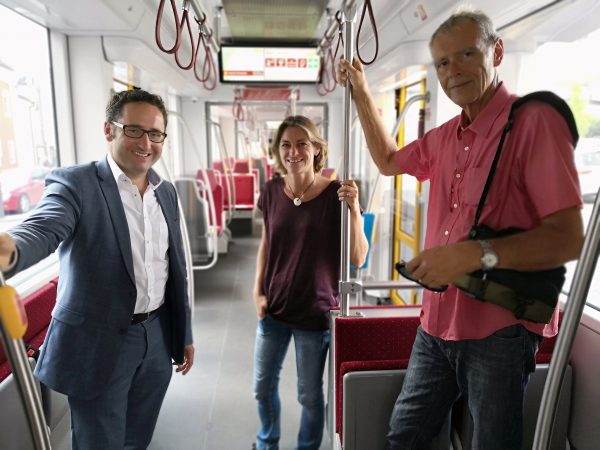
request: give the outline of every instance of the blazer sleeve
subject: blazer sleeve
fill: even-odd
[[[59,244],[71,236],[77,225],[81,212],[82,205],[78,187],[74,177],[70,176],[68,171],[64,169],[58,169],[47,175],[44,196],[33,212],[25,221],[7,231],[15,240],[18,251],[18,260],[12,270],[7,274],[9,277],[33,265],[48,256],[58,248]]]

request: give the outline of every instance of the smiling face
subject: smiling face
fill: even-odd
[[[162,154],[163,143],[155,143],[149,140],[148,134],[144,133],[141,138],[132,138],[125,135],[122,129],[105,121],[104,127],[105,137],[110,144],[110,153],[117,164],[132,181],[145,179],[149,170]],[[124,105],[118,121],[125,125],[134,125],[146,130],[165,131],[163,115],[157,107],[145,102],[132,102]]]
[[[306,132],[301,128],[294,126],[289,126],[284,130],[279,143],[279,155],[282,164],[288,174],[310,173],[314,172],[314,159],[320,152],[320,147],[315,146],[310,140]]]
[[[497,39],[493,44],[486,43],[482,37],[479,27],[472,20],[463,20],[447,30],[439,32],[434,38],[431,44],[431,51],[438,78],[445,93],[453,102],[462,108],[472,121],[493,96],[499,83],[495,68],[501,63],[503,56],[503,44],[501,39]]]

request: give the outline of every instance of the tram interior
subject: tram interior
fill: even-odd
[[[193,325],[197,353],[195,366],[187,377],[173,376],[150,449],[238,450],[251,448],[259,421],[251,386],[256,316],[251,294],[262,219],[256,203],[263,185],[275,172],[269,153],[274,130],[286,115],[301,114],[313,119],[329,144],[330,154],[324,173],[336,180],[344,174],[344,89],[334,87],[328,55],[337,45],[336,11],[356,6],[355,36],[364,2],[329,0],[193,0],[187,3],[190,16],[205,14],[206,45],[198,55],[204,65],[210,47],[213,67],[183,70],[157,44],[157,12],[164,7],[159,29],[163,46],[173,45],[178,35],[171,4],[182,14],[183,1],[137,0],[0,0],[0,89],[4,114],[0,152],[0,232],[23,220],[39,200],[40,181],[51,168],[102,159],[104,108],[110,92],[139,87],[163,96],[169,111],[168,139],[157,172],[176,185],[185,216],[190,249]],[[370,158],[359,122],[354,119],[349,131],[349,177],[357,180],[369,225],[370,250],[366,266],[351,273],[358,281],[382,284],[350,298],[353,318],[337,323],[338,312],[332,313],[332,343],[324,383],[328,402],[326,428],[320,449],[375,450],[383,446],[388,417],[400,387],[419,316],[420,290],[413,284],[406,289],[389,288],[384,282],[398,280],[394,262],[411,259],[422,249],[429,187],[412,177],[381,177]],[[600,71],[593,62],[600,39],[600,3],[596,0],[538,0],[494,2],[475,0],[468,3],[490,15],[505,43],[505,59],[498,73],[516,94],[551,89],[577,106],[578,126],[585,128],[576,156],[584,197],[583,220],[590,222],[600,183]],[[441,90],[430,60],[429,39],[434,29],[462,3],[450,0],[376,0],[371,3],[376,31],[366,15],[357,47],[365,59],[378,56],[365,70],[379,111],[400,146],[459,113]],[[550,447],[554,449],[593,450],[600,446],[600,357],[600,275],[595,271],[561,387]],[[326,67],[319,83],[245,80],[224,82],[218,50],[225,46],[286,47],[319,47]],[[23,297],[30,324],[24,341],[41,347],[56,298],[57,258],[53,256],[9,281]],[[0,448],[7,450],[35,448],[10,366],[0,349]],[[281,449],[294,449],[300,413],[296,397],[294,351],[291,346],[281,375],[282,429]],[[556,340],[544,341],[525,405],[526,448],[531,449],[538,411]],[[39,386],[53,449],[70,449],[70,418],[65,398]],[[457,405],[433,448],[471,449],[472,420],[462,404]],[[180,62],[190,61],[193,54],[190,36],[198,26],[181,31]],[[9,171],[27,174],[26,181],[9,186]],[[566,309],[572,284],[566,283],[560,307]],[[376,347],[365,345],[365,332]],[[384,343],[391,340],[399,344],[387,349]],[[576,264],[567,266],[572,278]]]

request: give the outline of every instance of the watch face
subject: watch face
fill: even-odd
[[[497,256],[492,253],[486,253],[482,258],[482,262],[485,268],[492,268],[497,264],[498,260]]]

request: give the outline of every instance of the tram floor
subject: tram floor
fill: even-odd
[[[185,377],[174,372],[149,450],[251,450],[258,424],[257,409],[252,390],[253,353],[256,324],[256,317],[251,295],[254,281],[256,255],[259,239],[251,237],[235,238],[227,254],[220,258],[213,270],[195,272],[195,311],[193,321],[195,356],[194,367]],[[300,406],[296,398],[296,381],[294,348],[291,344],[281,373],[280,390],[282,409],[280,450],[294,450],[300,419]],[[332,445],[326,429],[320,450],[330,449]],[[324,387],[326,394],[327,382],[325,378]]]

